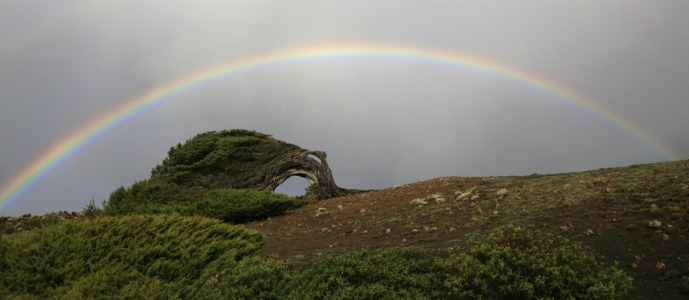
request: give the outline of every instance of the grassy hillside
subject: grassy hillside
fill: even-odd
[[[420,246],[436,249],[461,246],[473,234],[485,234],[495,228],[508,225],[533,226],[543,232],[561,235],[590,247],[606,265],[611,266],[618,262],[619,267],[634,278],[634,287],[625,299],[686,299],[689,291],[689,173],[688,160],[562,174],[494,177],[446,177],[310,204],[279,218],[249,223],[248,227],[262,232],[268,241],[260,251],[264,255],[276,255],[295,264],[308,264],[325,256],[367,248],[374,249],[401,246]]]
[[[230,299],[473,299],[479,298],[686,299],[689,293],[689,160],[563,174],[496,177],[445,177],[359,194],[315,202],[273,193],[223,187],[199,187],[186,181],[162,180],[155,172],[150,179],[116,189],[101,210],[92,204],[79,213],[53,213],[42,216],[0,217],[0,299],[91,298]]]

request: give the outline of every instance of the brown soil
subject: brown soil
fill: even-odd
[[[261,251],[265,255],[276,255],[296,264],[306,264],[323,256],[365,248],[371,249],[404,245],[410,246],[447,247],[462,241],[469,233],[484,232],[498,226],[509,224],[532,225],[538,229],[563,234],[594,249],[606,264],[618,263],[621,268],[634,278],[634,288],[626,299],[687,299],[689,295],[682,284],[682,277],[689,275],[689,161],[670,162],[565,174],[498,177],[446,177],[313,203],[280,217],[247,224],[249,228],[260,230],[268,241]]]

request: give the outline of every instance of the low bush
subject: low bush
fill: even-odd
[[[47,226],[54,225],[66,220],[60,213],[52,212],[42,215],[31,215],[29,214],[17,217],[10,217],[0,216],[0,234],[12,234],[24,231],[41,228]]]
[[[632,279],[616,266],[606,267],[597,260],[593,252],[579,243],[570,241],[564,237],[520,227],[508,227],[497,229],[485,237],[471,240],[467,249],[450,251],[450,257],[440,261],[445,287],[450,298],[527,299],[547,298],[556,299],[616,299],[625,295],[632,285]]]
[[[353,252],[337,256],[326,258],[316,263],[295,278],[290,293],[290,298],[297,299],[443,299],[442,286],[435,264],[435,255],[431,251],[420,248],[403,248],[399,247],[376,251],[367,251]]]
[[[109,200],[103,203],[103,214],[112,216],[116,215],[137,214],[177,213],[190,216],[193,212],[190,206],[198,196],[193,194],[193,190],[180,188],[178,185],[160,180],[151,179],[136,182],[129,188],[120,187],[111,193]]]
[[[618,299],[625,295],[632,286],[632,279],[616,266],[607,267],[598,262],[594,253],[580,244],[558,236],[523,227],[506,227],[497,229],[486,236],[476,237],[470,240],[466,248],[453,248],[447,253],[416,248],[391,248],[387,250],[354,252],[328,258],[316,263],[304,272],[296,276],[289,294],[291,298],[300,299],[350,298],[355,299]]]
[[[234,264],[229,266],[212,266],[208,268],[196,285],[199,289],[194,298],[242,299],[285,299],[289,290],[289,285],[294,278],[294,271],[290,269],[289,265],[275,257],[264,258],[259,256],[249,256]]]
[[[615,299],[623,297],[631,287],[632,279],[616,266],[605,267],[588,248],[562,237],[522,227],[508,227],[497,229],[485,236],[476,236],[462,247],[452,248],[447,252],[415,247],[398,247],[372,251],[357,251],[324,258],[302,269],[292,266],[274,257],[263,258],[252,254],[261,246],[261,236],[240,226],[223,224],[219,221],[198,217],[133,215],[117,218],[105,217],[67,222],[16,234],[0,236],[0,290],[5,291],[9,298],[87,298],[104,295],[120,298],[207,299]]]
[[[287,195],[276,193],[251,190],[227,189],[220,189],[208,191],[202,191],[189,188],[183,188],[175,184],[155,179],[138,181],[129,188],[121,187],[112,192],[108,201],[104,202],[102,211],[90,209],[91,215],[108,215],[113,216],[131,214],[168,214],[175,213],[183,215],[201,215],[237,224],[279,215],[286,211],[300,207],[308,203],[306,199],[299,199]]]
[[[161,293],[166,285],[183,286],[193,284],[209,265],[219,266],[234,265],[236,261],[257,251],[263,243],[262,236],[257,232],[245,229],[241,226],[224,224],[219,221],[200,217],[185,217],[177,215],[131,215],[119,217],[104,217],[71,221],[11,235],[0,236],[0,290],[11,295],[31,294],[41,298],[58,295],[62,296],[71,295],[132,294],[143,291]]]
[[[205,216],[220,219],[226,222],[233,223],[243,223],[283,214],[285,211],[298,208],[308,203],[307,201],[295,198],[287,195],[275,193],[250,190],[224,189],[210,191],[206,194],[203,199],[194,205],[194,210],[199,213]]]

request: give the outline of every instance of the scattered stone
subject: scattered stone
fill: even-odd
[[[571,230],[572,226],[566,225],[562,225],[561,227],[560,225],[560,230],[563,232],[569,232]]]
[[[365,213],[366,211],[366,209],[362,208],[362,210],[361,208],[359,212],[361,213]]]
[[[658,207],[656,204],[652,204],[650,208],[650,212],[657,212],[659,208]]]
[[[436,197],[434,197],[434,201],[438,204],[446,202],[446,199],[444,197],[440,196]],[[438,193],[437,195],[439,195]]]
[[[419,230],[415,228],[411,230],[413,231],[411,232],[418,232]]]
[[[661,238],[663,239],[661,240],[668,241],[670,239],[670,235],[666,234],[662,234]]]
[[[424,205],[428,204],[428,202],[424,200],[426,199],[417,198],[410,201],[410,205]]]
[[[499,211],[498,210],[494,210],[492,213],[494,214],[492,215],[498,215],[499,213]]]
[[[460,201],[470,197],[476,188],[477,187],[473,187],[464,192],[460,190],[457,190],[455,193],[456,197],[455,200]]]
[[[633,270],[634,269],[638,268],[638,264],[635,263],[631,263],[630,266]]]
[[[449,232],[452,232],[457,230],[453,227],[450,227],[449,230]]]
[[[406,238],[403,238],[402,241],[404,243],[407,241]]]
[[[657,220],[654,220],[649,222],[648,226],[651,228],[657,229],[661,227],[663,223],[661,221]]]
[[[591,229],[589,229],[584,233],[588,236],[590,236],[595,234],[595,232]]]
[[[339,205],[337,206],[338,210],[342,211],[344,208],[342,205]]]
[[[662,262],[657,262],[655,266],[655,268],[659,271],[660,271],[666,268],[666,265]]]
[[[476,206],[475,208],[476,210],[479,214],[483,214],[484,213],[480,206]]]
[[[626,226],[626,228],[628,231],[632,231],[638,229],[639,227],[639,225],[635,224],[630,224]]]
[[[496,192],[496,195],[501,198],[503,198],[508,192],[508,190],[504,188],[501,189]]]
[[[390,228],[387,228],[385,232],[387,234],[391,234],[391,232],[392,232]]]
[[[317,213],[316,211],[315,217],[318,217],[323,216],[329,214],[329,212],[325,211],[328,209],[321,207],[319,209],[318,207]]]

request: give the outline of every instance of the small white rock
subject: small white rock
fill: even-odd
[[[419,198],[418,198],[410,201],[410,204],[415,205],[425,205],[429,203],[423,199]]]

